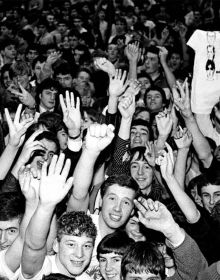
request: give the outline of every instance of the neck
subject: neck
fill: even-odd
[[[159,71],[157,72],[151,73],[150,76],[154,82],[160,75],[160,72]]]
[[[101,235],[102,238],[109,234],[114,232],[115,230],[108,227],[103,219],[102,212],[102,210],[99,215],[99,228]]]
[[[9,64],[13,63],[14,59],[10,58],[4,56],[3,58],[4,64]]]
[[[147,195],[149,195],[150,191],[151,193],[152,185],[149,186],[148,185],[145,189],[141,190],[142,194]]]

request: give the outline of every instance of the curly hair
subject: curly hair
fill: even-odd
[[[62,235],[71,235],[79,237],[83,235],[84,233],[87,237],[91,237],[95,242],[95,239],[97,234],[97,230],[95,225],[92,220],[92,218],[82,211],[74,211],[66,213],[65,213],[59,218],[58,223],[57,238],[60,242]]]

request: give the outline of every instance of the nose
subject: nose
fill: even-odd
[[[143,175],[143,167],[140,166],[138,169],[138,175]]]
[[[83,254],[83,250],[82,246],[78,246],[76,250],[76,253],[75,254],[77,258],[82,258]]]
[[[106,270],[105,268],[106,272],[108,272],[112,270],[112,262],[111,261],[107,261],[106,266]]]
[[[4,231],[3,230],[0,234],[0,240],[1,244],[3,244],[7,242],[7,233]]]
[[[120,201],[117,201],[114,208],[115,211],[120,212],[121,210],[121,205]]]
[[[48,154],[45,150],[45,152],[42,157],[43,157],[43,160],[46,161],[48,160]]]
[[[51,100],[55,100],[55,98],[56,94],[54,93],[52,93],[51,96]]]
[[[210,205],[214,205],[215,203],[214,197],[212,195],[210,198],[210,203],[209,201]]]

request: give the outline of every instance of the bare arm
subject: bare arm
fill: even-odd
[[[211,149],[207,140],[201,132],[193,115],[191,110],[189,94],[189,90],[187,81],[186,80],[182,86],[178,83],[177,84],[178,88],[180,92],[180,97],[179,94],[176,88],[173,88],[173,92],[174,102],[176,106],[179,110],[185,122],[187,128],[191,134],[193,139],[193,145],[197,153],[198,157],[202,162],[205,168],[209,167],[212,161],[213,157],[211,150]]]
[[[190,198],[183,190],[178,183],[173,173],[174,164],[173,153],[171,148],[168,144],[166,146],[168,150],[168,154],[164,151],[163,155],[159,157],[158,162],[160,165],[160,167],[162,175],[166,182],[173,196],[180,208],[186,218],[188,222],[193,223],[197,222],[200,216],[200,214],[195,204]]]
[[[40,200],[37,208],[27,228],[26,233],[24,247],[22,255],[22,273],[26,278],[30,278],[35,276],[41,269],[43,265],[45,258],[47,250],[46,249],[47,236],[49,231],[51,222],[56,205],[63,199],[71,187],[72,186],[73,178],[71,177],[66,181],[69,172],[70,166],[70,161],[68,158],[64,166],[64,155],[62,154],[58,157],[54,156],[51,162],[48,172],[47,171],[47,165],[48,164],[44,163],[42,169],[40,186],[39,195]]]
[[[86,140],[85,147],[78,162],[74,171],[74,186],[70,197],[67,206],[67,211],[85,211],[88,209],[89,195],[89,189],[92,182],[93,175],[94,171],[94,166],[97,159],[101,151],[105,149],[111,142],[114,136],[113,129],[115,128],[111,125],[101,124],[92,124],[88,129]]]

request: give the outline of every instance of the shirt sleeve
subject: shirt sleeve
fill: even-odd
[[[196,30],[192,35],[188,41],[187,44],[189,46],[196,51],[198,47],[199,43],[200,45],[199,38],[199,30]]]

